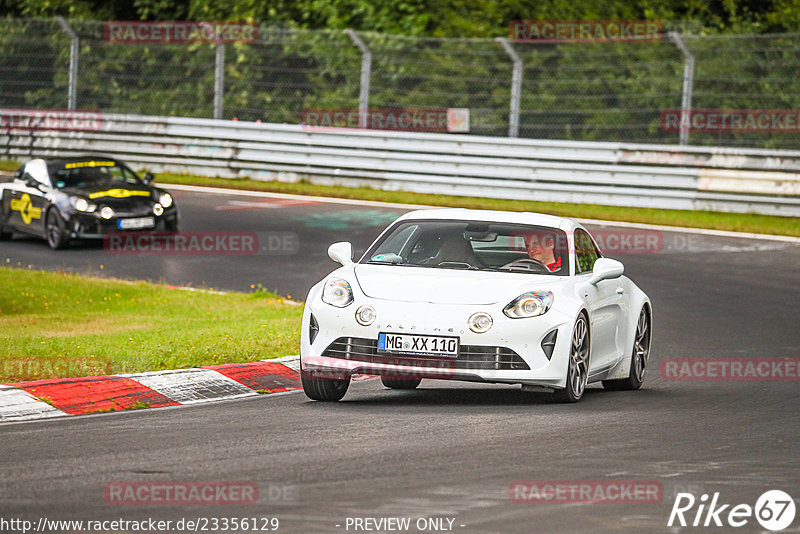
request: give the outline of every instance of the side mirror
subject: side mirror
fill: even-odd
[[[620,262],[616,260],[608,258],[598,258],[594,265],[591,278],[589,282],[590,284],[595,285],[603,280],[615,279],[620,277],[624,272],[624,265]]]
[[[145,172],[143,180],[146,185],[150,185],[154,180],[155,178],[153,174],[149,172]]]
[[[351,242],[338,242],[331,245],[328,249],[328,254],[331,259],[343,265],[347,265],[353,263],[353,248]]]

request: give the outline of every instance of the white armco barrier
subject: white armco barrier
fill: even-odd
[[[365,185],[383,189],[484,197],[677,209],[687,209],[800,216],[800,151],[540,140],[432,133],[316,128],[301,126],[190,118],[125,115],[102,115],[98,121],[85,121],[84,130],[0,129],[0,157],[23,160],[29,157],[54,157],[84,154],[107,154],[155,172],[183,172],[222,177],[249,177],[260,180],[294,181],[303,179],[322,184]]]

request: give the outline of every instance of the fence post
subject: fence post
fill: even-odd
[[[220,43],[216,45],[215,70],[214,93],[214,102],[213,119],[223,119],[223,113],[224,79],[225,57],[225,43]]]
[[[78,67],[79,43],[79,37],[76,32],[72,29],[63,17],[59,16],[55,18],[61,27],[68,35],[70,39],[69,81],[68,82],[68,109],[75,110],[76,108]]]
[[[359,103],[359,128],[367,128],[367,121],[369,109],[369,99],[371,68],[371,53],[365,42],[351,29],[344,30],[355,45],[358,47],[362,54],[360,86]]]
[[[496,39],[502,46],[513,62],[511,96],[509,118],[509,137],[518,137],[520,108],[521,90],[523,70],[523,64],[521,59],[507,39],[498,37]]]
[[[694,71],[694,64],[695,58],[680,36],[677,32],[669,32],[670,37],[684,56],[685,57],[683,82],[680,129],[679,140],[679,144],[684,145],[688,144],[690,129],[692,102],[692,95]]]

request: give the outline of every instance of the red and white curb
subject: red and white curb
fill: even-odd
[[[299,356],[288,357],[244,363],[218,365],[198,368],[91,377],[48,379],[0,385],[0,423],[111,411],[192,404],[255,396],[264,393],[277,393],[300,389]]]

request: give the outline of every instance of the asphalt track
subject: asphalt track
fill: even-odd
[[[607,392],[593,385],[577,405],[549,405],[538,395],[522,395],[518,388],[427,381],[415,392],[384,390],[378,381],[355,382],[339,404],[313,403],[301,393],[209,404],[3,425],[0,429],[0,518],[100,519],[279,517],[281,532],[346,532],[346,518],[419,517],[452,517],[455,532],[698,532],[706,529],[666,527],[675,492],[720,493],[720,503],[753,505],[764,491],[780,488],[799,500],[800,404],[797,381],[695,382],[663,380],[658,363],[664,358],[800,357],[797,307],[800,302],[800,247],[796,244],[666,232],[661,250],[620,256],[630,277],[651,296],[654,306],[655,332],[649,374],[641,392]],[[0,245],[0,261],[10,264],[245,291],[254,283],[302,299],[309,286],[336,266],[325,256],[328,243],[347,238],[361,251],[403,209],[324,203],[294,204],[267,199],[177,192],[184,230],[278,232],[297,233],[299,247],[296,254],[243,256],[136,256],[108,254],[100,245],[85,245],[55,254],[41,241],[18,238]],[[289,487],[289,497],[270,501],[268,488],[257,505],[192,507],[107,505],[102,494],[105,484],[115,481],[219,481],[257,481],[262,488]],[[512,504],[509,499],[509,483],[520,480],[607,480],[656,480],[664,486],[664,500],[657,504]],[[763,532],[753,518],[737,532]],[[800,532],[798,517],[789,531]]]

